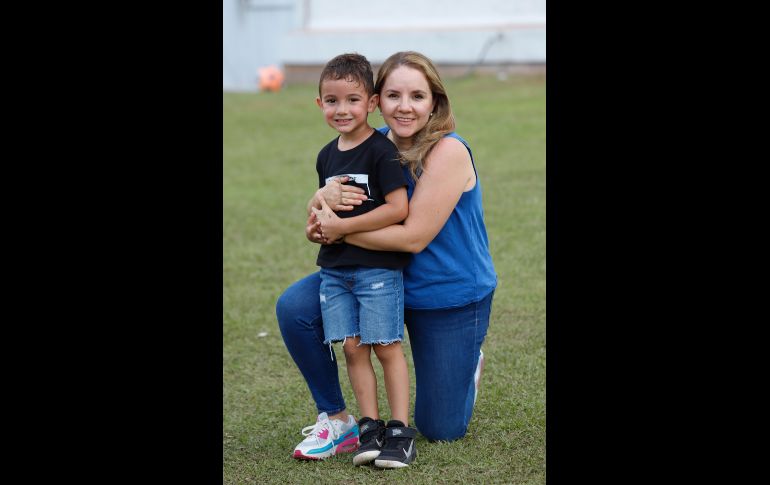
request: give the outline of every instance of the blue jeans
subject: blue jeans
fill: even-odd
[[[346,337],[360,336],[360,344],[387,344],[402,340],[404,324],[403,295],[403,276],[401,270],[358,266],[349,266],[334,268],[322,268],[320,272],[321,277],[320,300],[325,338],[324,343],[344,341]]]
[[[409,336],[415,370],[416,388],[414,422],[419,432],[429,440],[454,440],[465,435],[473,410],[475,385],[473,377],[478,360],[480,349],[488,329],[493,291],[480,301],[463,307],[443,310],[405,310],[405,322]],[[320,278],[319,273],[314,273],[294,283],[278,298],[276,312],[284,343],[306,381],[319,412],[334,414],[346,409],[339,383],[336,362],[329,359],[329,348],[323,344],[324,338],[319,298]]]

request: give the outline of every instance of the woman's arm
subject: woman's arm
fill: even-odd
[[[345,235],[345,242],[369,249],[419,253],[430,243],[443,227],[464,191],[472,187],[475,182],[475,175],[468,150],[459,140],[448,137],[442,139],[434,148],[425,161],[423,171],[415,186],[414,192],[409,204],[409,213],[403,224],[397,224],[373,231]],[[322,212],[332,212],[326,204]],[[326,213],[323,218],[319,217],[323,226]]]
[[[370,211],[354,217],[343,218],[333,217],[331,211],[324,213],[322,209],[312,209],[321,222],[321,230],[325,239],[329,241],[334,241],[347,234],[379,229],[400,222],[407,217],[409,204],[406,187],[400,187],[385,195],[385,203]],[[320,194],[316,205],[323,207],[324,199]]]

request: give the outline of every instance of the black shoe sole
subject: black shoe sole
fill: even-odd
[[[356,466],[364,465],[373,461],[380,455],[381,451],[379,450],[371,450],[369,451],[365,451],[358,454],[353,457],[353,465]]]
[[[383,468],[391,468],[389,469],[408,467],[410,464],[402,462],[395,460],[381,460],[377,459],[374,464],[378,467]]]

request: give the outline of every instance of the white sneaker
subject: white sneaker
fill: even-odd
[[[480,350],[480,354],[474,376],[475,387],[474,404],[475,405],[480,385],[480,380],[484,365],[484,356],[483,351]]]
[[[349,414],[347,423],[337,419],[330,420],[326,412],[318,415],[316,424],[303,428],[302,433],[306,438],[294,448],[293,457],[298,459],[317,460],[324,459],[339,453],[356,451],[359,444],[359,429],[355,418]]]

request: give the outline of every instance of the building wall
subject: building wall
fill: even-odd
[[[298,0],[254,0],[250,1],[236,0],[223,0],[223,90],[232,91],[256,91],[258,87],[257,69],[262,66],[283,64],[279,51],[280,40],[285,33],[296,28],[297,24],[296,13],[296,4]]]
[[[309,79],[329,59],[343,52],[358,52],[364,55],[376,66],[394,52],[401,50],[417,50],[427,55],[440,66],[513,65],[544,65],[546,60],[546,35],[545,0],[442,0],[388,0],[384,2],[364,2],[360,0],[224,0],[223,27],[223,89],[256,90],[256,68],[275,63],[287,71],[287,82]]]

